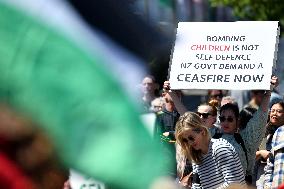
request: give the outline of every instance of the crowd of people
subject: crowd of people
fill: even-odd
[[[124,81],[134,81],[134,75],[142,74],[143,62],[154,62],[158,65],[167,62],[173,38],[157,31],[130,11],[127,0],[114,4],[112,0],[98,1],[17,1],[3,0],[0,4],[0,36],[2,43],[0,50],[1,57],[0,100],[0,188],[11,189],[75,189],[74,182],[70,175],[70,169],[79,171],[81,175],[103,182],[107,189],[149,189],[204,188],[240,188],[244,187],[277,188],[283,186],[283,135],[284,115],[283,96],[276,94],[275,87],[279,84],[276,76],[271,79],[272,87],[271,91],[252,91],[250,100],[245,106],[240,103],[240,98],[234,98],[238,91],[230,91],[231,97],[221,90],[208,90],[208,98],[191,112],[182,103],[182,91],[170,91],[170,83],[166,80],[161,93],[154,77],[148,74],[142,81],[142,101],[143,112],[150,112],[157,117],[153,129],[153,141],[143,124],[135,106],[129,97],[132,89],[131,82],[123,85]],[[88,185],[82,183],[79,188],[94,188],[93,183]]]
[[[153,76],[146,76],[142,82],[143,102],[144,111],[149,112],[154,112],[156,115],[156,122],[154,128],[154,138],[158,138],[167,153],[169,161],[165,162],[165,166],[170,166],[172,171],[168,174],[174,177],[181,187],[188,188],[225,188],[237,184],[237,188],[247,187],[254,188],[271,188],[275,189],[284,184],[284,176],[283,172],[284,164],[283,152],[284,148],[284,105],[283,96],[276,94],[277,98],[275,98],[276,87],[279,83],[277,76],[272,76],[271,81],[271,90],[251,90],[245,105],[238,106],[238,99],[228,95],[231,91],[217,90],[208,90],[208,95],[205,102],[203,102],[194,110],[188,111],[186,106],[182,102],[182,92],[179,90],[170,90],[170,84],[168,80],[164,82],[163,89],[159,97],[158,86]],[[272,92],[274,97],[270,96]]]

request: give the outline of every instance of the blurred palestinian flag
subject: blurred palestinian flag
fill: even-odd
[[[70,5],[64,1],[57,0],[18,0],[0,0],[0,7],[0,100],[8,104],[16,110],[36,122],[45,129],[55,144],[60,155],[67,165],[97,179],[110,184],[115,188],[132,189],[143,189],[148,188],[149,184],[163,172],[161,165],[163,161],[160,149],[152,140],[138,117],[137,109],[132,103],[118,79],[120,75],[114,74],[114,70],[119,71],[112,62],[116,61],[127,62],[138,60],[121,49],[102,34],[87,27]]]

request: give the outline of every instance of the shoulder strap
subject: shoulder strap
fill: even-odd
[[[192,183],[199,184],[200,184],[200,178],[198,173],[193,173],[192,176]]]
[[[240,134],[238,133],[234,133],[234,137],[238,144],[240,144],[242,148],[245,153],[247,164],[248,162],[247,149],[246,148],[243,140]]]
[[[224,134],[220,133],[215,133],[213,137],[211,138],[216,139],[222,138],[222,135]]]

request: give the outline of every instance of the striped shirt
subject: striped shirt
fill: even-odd
[[[245,184],[245,175],[237,153],[233,146],[228,142],[224,139],[220,138],[221,139],[211,139],[209,146],[208,153],[202,157],[202,164],[193,164],[193,174],[199,174],[200,183],[192,183],[192,189],[199,189],[197,188],[208,189],[225,188],[233,183]]]

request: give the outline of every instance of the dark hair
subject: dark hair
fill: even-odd
[[[263,95],[265,92],[265,90],[251,90],[251,93],[254,95],[258,95],[259,94]]]
[[[223,111],[228,110],[234,111],[233,112],[237,120],[239,117],[239,110],[238,105],[230,103],[228,103],[226,104],[222,106],[221,105],[220,111],[220,115]]]
[[[154,84],[158,86],[157,87],[154,91],[154,95],[157,97],[161,96],[160,93],[159,89],[159,85],[156,80],[156,79],[153,75],[147,74],[149,75],[145,75],[142,80],[142,81],[146,78],[147,78],[151,79]]]
[[[251,107],[247,107],[242,110],[241,111],[239,115],[239,126],[240,130],[243,130],[246,126],[249,121],[253,116],[253,114],[258,110],[255,108]]]
[[[266,129],[265,136],[266,136],[270,135],[271,137],[267,140],[271,140],[269,141],[271,142],[273,134],[274,134],[276,130],[279,126],[273,125],[271,123],[269,119],[270,119],[270,117],[269,115],[267,126],[266,124]],[[284,101],[278,101],[274,103],[273,103],[270,108],[270,110],[272,106],[276,104],[279,104],[284,110]]]
[[[273,105],[278,104],[284,109],[284,101],[282,100],[278,100],[280,101],[276,101],[276,102],[272,104],[270,108],[272,108]]]
[[[214,90],[211,89],[209,90],[208,91],[208,95],[210,96],[212,91]],[[222,94],[223,96],[223,90],[216,90],[214,91],[219,91],[221,95]]]
[[[150,74],[146,75],[145,75],[143,79],[148,78],[149,78],[154,82],[152,83],[156,83],[156,80],[154,76],[152,75],[148,75]]]

